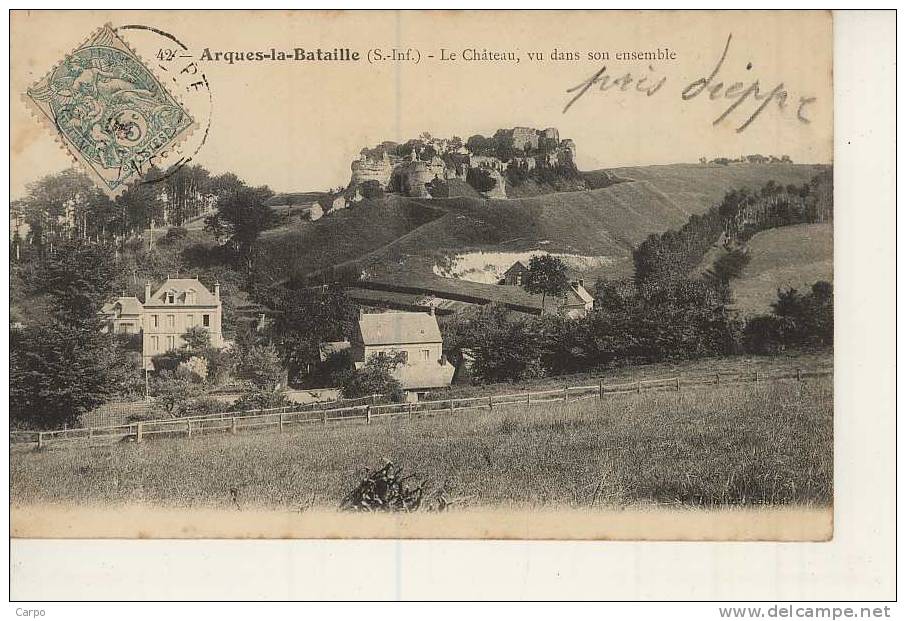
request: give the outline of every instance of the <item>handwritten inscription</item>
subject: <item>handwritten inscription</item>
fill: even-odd
[[[750,80],[726,79],[725,65],[732,41],[731,33],[719,58],[710,73],[697,78],[686,85],[680,93],[682,101],[687,102],[702,99],[713,101],[729,102],[712,122],[715,126],[725,122],[737,123],[735,131],[741,133],[751,126],[762,113],[772,107],[782,113],[793,107],[788,105],[793,99],[783,81],[771,86],[764,86],[759,79]],[[638,75],[628,71],[617,76],[609,74],[606,64],[586,80],[566,90],[571,96],[563,110],[564,114],[578,101],[591,91],[608,93],[615,91],[635,93],[640,96],[651,97],[662,91],[667,81],[667,76],[657,76],[655,68],[649,64],[648,71]],[[795,117],[800,122],[809,124],[808,108],[817,100],[813,96],[799,96],[795,106]],[[752,63],[747,63],[745,70],[752,71]]]

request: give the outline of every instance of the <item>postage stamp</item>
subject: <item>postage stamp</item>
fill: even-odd
[[[109,25],[105,25],[64,59],[42,79],[28,89],[26,99],[52,128],[71,154],[108,195],[116,196],[158,159],[162,159],[168,150],[189,136],[196,126],[192,116]]]

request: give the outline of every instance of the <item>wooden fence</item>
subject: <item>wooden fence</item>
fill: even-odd
[[[591,399],[604,399],[611,395],[661,391],[680,391],[682,387],[750,383],[785,380],[803,381],[810,377],[832,376],[831,369],[796,369],[791,371],[718,373],[626,382],[618,384],[604,384],[602,380],[594,384],[556,388],[539,391],[457,398],[409,403],[378,403],[382,395],[361,398],[362,404],[312,410],[311,404],[238,412],[227,412],[189,417],[145,421],[113,426],[46,431],[12,431],[10,440],[13,445],[35,445],[38,449],[53,445],[73,443],[84,446],[118,441],[139,442],[151,437],[191,436],[212,433],[237,433],[242,430],[272,427],[284,432],[288,427],[342,422],[361,421],[369,424],[376,420],[402,416],[411,417],[518,406],[526,407],[555,402],[566,403]]]

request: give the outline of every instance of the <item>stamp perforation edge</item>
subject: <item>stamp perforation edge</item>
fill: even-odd
[[[78,50],[85,47],[107,29],[113,37],[128,50],[157,83],[164,93],[175,102],[191,122],[157,151],[175,150],[182,146],[195,132],[199,126],[195,117],[189,110],[182,99],[169,88],[166,80],[161,77],[155,68],[118,33],[111,23],[107,22],[95,29],[79,43],[73,47],[40,78],[18,97],[25,105],[31,116],[50,133],[58,148],[64,152],[71,161],[85,170],[100,189],[113,200],[138,181],[139,176],[133,175],[115,188],[111,188],[63,132],[59,129],[55,120],[47,115],[28,93],[35,86],[48,81],[57,69]]]

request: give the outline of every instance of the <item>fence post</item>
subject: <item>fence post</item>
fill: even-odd
[[[414,403],[410,402],[408,404],[408,408],[407,415],[409,419],[411,419],[413,411],[413,404]]]
[[[528,393],[527,396],[526,404],[529,405],[531,404],[531,393]]]
[[[366,405],[366,424],[371,424],[372,413],[371,406],[372,405]]]
[[[136,442],[140,442],[142,441],[143,431],[143,424],[142,422],[138,422],[136,426]]]
[[[680,378],[677,376],[675,379],[676,392],[680,390]]]
[[[450,414],[453,414],[454,410],[454,399],[450,399],[449,408]]]
[[[638,382],[637,380],[637,385],[636,389],[637,394],[640,394],[641,392],[641,388],[642,384],[640,379]]]
[[[718,371],[716,374],[716,385],[720,386],[720,374]]]
[[[564,388],[564,401],[566,404],[569,400],[569,388],[568,386]]]
[[[797,368],[796,374],[797,378],[797,381],[801,382],[802,380],[802,373],[801,368]]]
[[[45,444],[44,440],[44,436],[43,432],[38,432],[37,437],[37,448],[39,449],[43,449]]]
[[[193,422],[189,421],[187,423],[187,437],[191,437],[192,435],[192,423]]]
[[[759,381],[759,375],[757,370],[753,373],[755,373],[755,383],[757,384]]]
[[[285,418],[285,413],[281,412],[279,416],[279,432],[282,433],[284,432]]]
[[[326,409],[322,411],[322,423],[326,425],[328,421],[327,411]]]
[[[489,410],[493,411],[493,406],[494,408],[493,401],[493,395],[489,395],[488,400]]]
[[[93,437],[93,428],[89,427],[88,432],[88,436],[89,442]]]
[[[604,396],[604,389],[603,380],[599,380],[598,385],[598,395],[599,399],[603,400]]]
[[[234,435],[237,433],[237,420],[239,420],[235,417],[232,417],[231,422],[231,424],[230,433]]]

